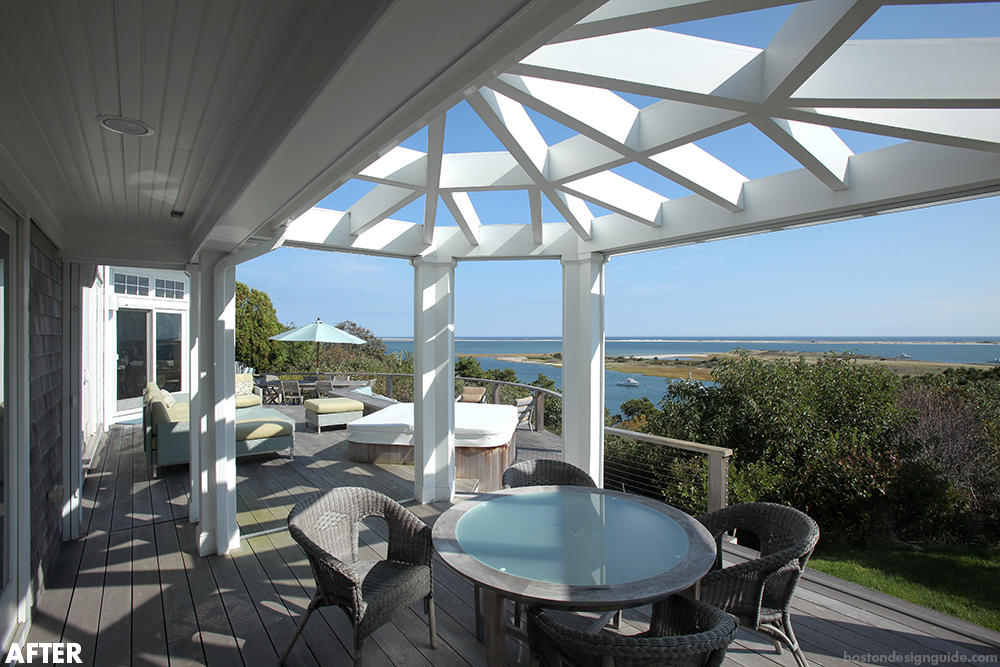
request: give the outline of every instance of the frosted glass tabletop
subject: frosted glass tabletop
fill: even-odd
[[[689,550],[689,538],[683,527],[663,512],[625,498],[610,496],[598,491],[565,493],[554,490],[528,494],[499,496],[477,505],[462,516],[455,527],[455,535],[460,546],[470,556],[499,572],[536,581],[575,586],[614,585],[648,579],[664,573],[683,561]]]

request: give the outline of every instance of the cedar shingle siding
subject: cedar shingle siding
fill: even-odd
[[[29,288],[30,463],[31,507],[31,570],[33,579],[46,572],[51,561],[58,553],[61,542],[61,503],[49,502],[48,492],[55,485],[62,485],[62,428],[63,360],[62,328],[63,270],[59,250],[38,227],[32,225]],[[35,579],[32,584],[36,592],[45,585]]]

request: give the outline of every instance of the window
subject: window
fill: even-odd
[[[155,279],[155,296],[163,298],[180,299],[184,299],[184,282],[160,279]]]
[[[145,296],[149,296],[149,278],[126,274],[114,273],[114,290],[116,294],[123,294]]]

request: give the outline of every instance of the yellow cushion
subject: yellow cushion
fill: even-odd
[[[315,399],[307,399],[303,404],[306,410],[309,410],[317,414],[327,414],[348,412],[364,410],[364,404],[356,400],[345,398],[319,398]]]
[[[262,401],[260,396],[254,393],[241,395],[236,395],[235,400],[236,408],[243,408],[261,405]]]
[[[236,440],[241,441],[288,435],[291,435],[293,431],[293,425],[286,421],[278,419],[269,420],[267,419],[249,419],[236,422]]]

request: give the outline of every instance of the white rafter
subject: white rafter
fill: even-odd
[[[592,215],[583,201],[576,197],[559,191],[548,181],[545,172],[545,164],[548,148],[538,131],[521,105],[506,97],[488,89],[482,89],[472,94],[467,100],[494,134],[521,165],[525,172],[583,239],[589,241]]]
[[[351,233],[357,235],[369,229],[419,197],[420,193],[416,191],[383,184],[375,187],[346,211],[350,217]]]
[[[766,119],[755,120],[755,126],[834,191],[848,188],[847,178],[849,159],[853,153],[838,135],[828,127],[780,119]]]
[[[456,222],[468,241],[472,245],[479,245],[481,222],[469,195],[463,192],[443,193],[442,197]]]
[[[424,242],[428,244],[432,243],[436,218],[445,131],[445,116],[441,116],[428,125],[427,187],[425,194],[425,207],[423,227]]]
[[[464,97],[505,149],[488,152],[447,152],[445,114],[436,115],[427,124],[427,153],[398,146],[369,161],[356,178],[377,185],[343,212],[315,210],[292,224],[285,244],[410,258],[432,254],[462,259],[567,257],[586,252],[615,254],[761,232],[1000,192],[1000,80],[995,71],[1000,58],[1000,38],[853,41],[852,36],[884,3],[877,0],[812,0],[800,2],[764,50],[671,32],[671,25],[795,3],[784,0],[611,0],[571,28],[506,69],[475,82]],[[749,123],[803,167],[751,181],[725,162],[725,151],[711,154],[696,144]],[[526,191],[530,218],[483,225],[470,192]],[[850,130],[893,138],[903,142],[856,156],[837,131]],[[631,177],[637,165],[686,188],[692,195],[670,199]],[[391,219],[392,214],[424,195],[423,225]],[[543,196],[567,222],[543,222]],[[435,225],[440,196],[454,220]],[[536,124],[535,112],[562,126]],[[596,218],[588,203],[607,212]],[[653,99],[639,103],[629,93]],[[549,132],[560,139],[548,145]]]

